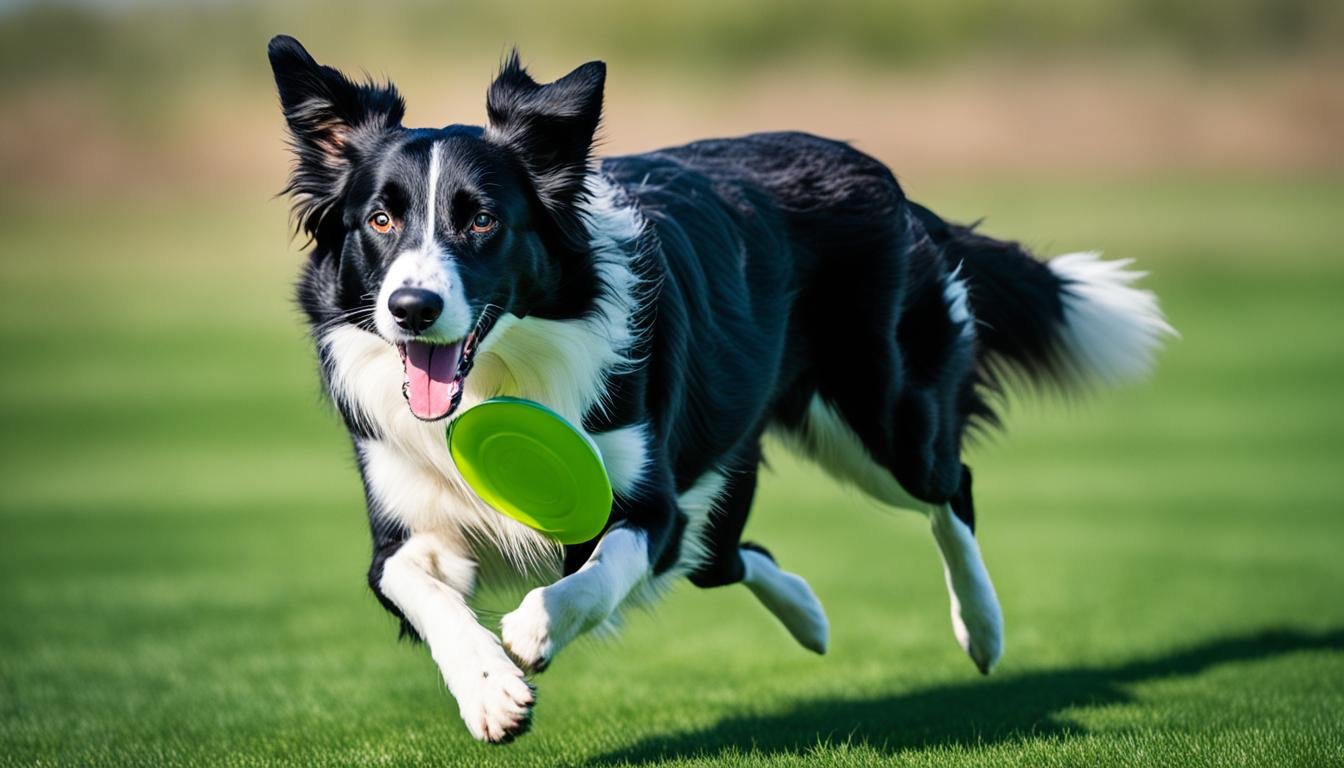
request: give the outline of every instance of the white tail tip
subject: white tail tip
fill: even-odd
[[[1098,252],[1082,252],[1060,256],[1048,262],[1049,269],[1066,282],[1063,295],[1064,327],[1060,335],[1068,361],[1081,384],[1096,382],[1113,385],[1144,378],[1152,371],[1156,354],[1166,337],[1179,335],[1164,317],[1154,293],[1133,286],[1146,273],[1128,269],[1133,260],[1102,261]]]

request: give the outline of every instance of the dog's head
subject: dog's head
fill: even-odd
[[[400,351],[405,365],[405,394],[413,414],[426,421],[444,418],[457,407],[473,356],[501,315],[564,317],[582,312],[593,266],[584,257],[584,225],[581,212],[591,144],[600,119],[605,66],[600,62],[587,63],[552,84],[537,84],[512,54],[487,92],[488,127],[403,128],[404,103],[393,86],[353,82],[334,69],[318,64],[295,39],[279,35],[270,42],[269,55],[296,159],[286,192],[294,198],[298,225],[316,242],[311,269],[326,270],[320,294],[305,303],[314,323],[351,323],[378,334]]]

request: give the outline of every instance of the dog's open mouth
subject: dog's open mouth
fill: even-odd
[[[443,345],[420,341],[410,341],[397,345],[403,361],[405,375],[403,393],[414,415],[423,420],[435,420],[447,416],[456,406],[460,396],[463,377],[459,375],[459,368],[463,358],[465,339],[454,343]]]
[[[482,315],[472,332],[458,341],[444,344],[418,340],[412,340],[396,344],[404,365],[403,394],[414,416],[422,420],[433,421],[447,417],[460,405],[463,389],[463,382],[470,371],[479,342],[493,325],[494,315],[487,312]]]

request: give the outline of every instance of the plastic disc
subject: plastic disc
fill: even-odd
[[[609,519],[613,496],[609,478],[598,452],[576,428],[552,410],[532,401],[499,396],[463,412],[452,424],[447,435],[450,453],[461,475],[483,501],[502,513],[565,544],[583,543],[599,535]]]

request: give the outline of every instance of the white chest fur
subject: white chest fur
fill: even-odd
[[[457,470],[446,446],[447,421],[424,423],[413,416],[400,393],[404,376],[401,361],[395,349],[380,337],[349,325],[331,331],[322,338],[329,359],[328,380],[331,393],[350,412],[370,426],[377,437],[357,440],[370,494],[377,500],[376,511],[413,533],[434,531],[456,544],[461,552],[496,553],[517,571],[546,573],[554,570],[557,549],[553,543],[526,527],[488,507],[469,488]],[[479,388],[468,387],[459,412],[483,400]],[[493,552],[479,552],[484,546]]]

